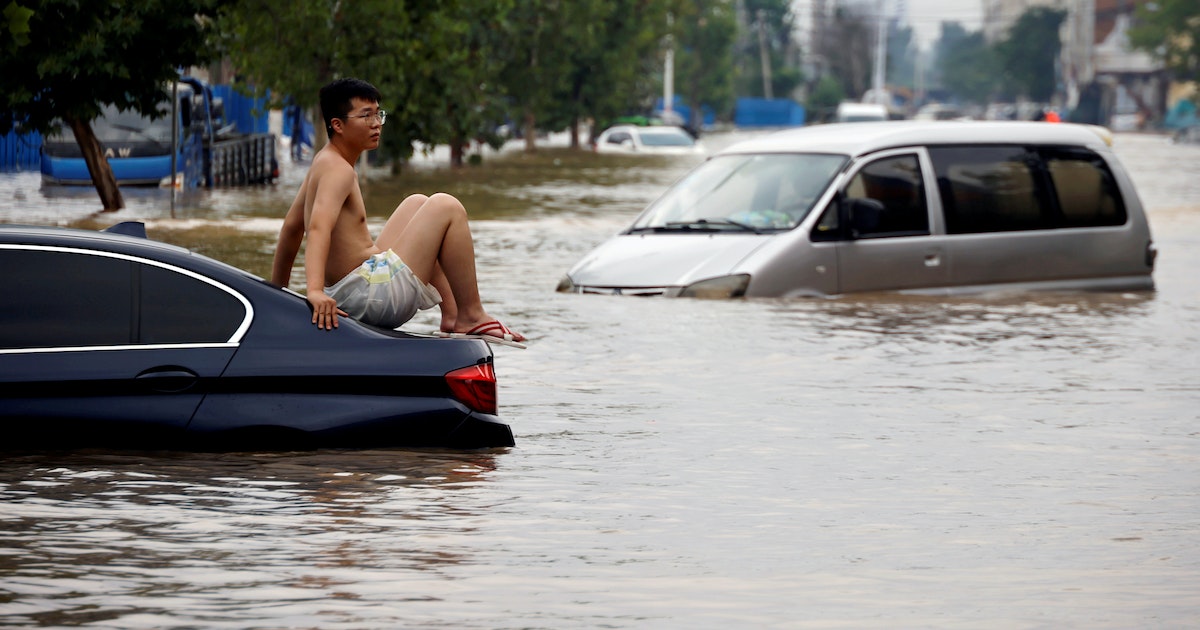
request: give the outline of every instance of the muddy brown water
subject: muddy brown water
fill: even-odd
[[[457,173],[428,165],[368,182],[367,196],[375,223],[407,192],[455,191],[472,211],[485,298],[494,312],[532,338],[529,350],[496,349],[502,414],[515,430],[516,448],[481,452],[382,450],[203,455],[96,451],[7,455],[0,464],[0,624],[7,627],[456,628],[1113,628],[1193,626],[1200,617],[1200,183],[1200,147],[1172,145],[1157,136],[1124,134],[1115,144],[1141,191],[1160,252],[1154,292],[923,298],[877,295],[827,300],[692,301],[561,295],[552,290],[569,265],[627,222],[695,160],[613,157],[549,148],[532,157],[508,152]],[[179,243],[265,276],[275,232],[303,168],[287,165],[284,181],[276,187],[189,193],[171,210],[165,191],[133,191],[120,215],[95,215],[94,192],[42,188],[35,174],[0,174],[0,221],[103,226],[127,217],[147,221],[152,237]],[[422,315],[408,327],[431,331],[437,321]],[[706,139],[714,146],[736,138],[720,134]]]

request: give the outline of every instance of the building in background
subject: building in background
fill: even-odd
[[[1059,95],[1055,105],[1072,114],[1072,120],[1106,125],[1118,130],[1129,130],[1161,122],[1168,107],[1167,96],[1171,81],[1162,64],[1147,53],[1130,49],[1127,31],[1132,24],[1135,8],[1152,0],[982,0],[984,4],[983,30],[986,42],[1002,41],[1012,26],[1027,9],[1045,7],[1067,11],[1060,33],[1062,50],[1058,69]]]

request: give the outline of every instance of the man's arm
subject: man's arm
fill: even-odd
[[[290,279],[293,266],[305,233],[304,218],[304,190],[302,186],[296,197],[285,216],[279,235],[273,261],[271,282],[277,286],[286,287],[290,284]]]
[[[324,293],[326,265],[329,257],[333,230],[357,180],[353,168],[340,168],[327,171],[314,181],[313,205],[308,219],[305,263],[306,275],[306,296],[313,309],[312,322],[322,329],[329,329],[338,327],[337,314],[346,314],[337,308],[336,301]]]

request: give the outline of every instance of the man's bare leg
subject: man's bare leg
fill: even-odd
[[[378,247],[393,249],[421,280],[432,283],[439,269],[447,282],[456,308],[454,322],[449,332],[465,332],[494,319],[483,308],[478,288],[473,241],[465,209],[459,200],[449,194],[437,193],[422,202],[393,240],[385,240],[385,236],[391,238],[395,232],[386,228],[377,240]],[[524,341],[524,336],[514,332],[515,341]]]
[[[427,195],[414,194],[405,198],[392,213],[376,240],[376,245],[384,249],[395,248],[384,243],[395,243],[418,210],[430,199]],[[435,265],[432,277],[428,282],[436,288],[442,297],[440,308],[441,315],[440,330],[449,332],[454,330],[457,314],[457,306],[449,283],[439,264]],[[408,263],[401,254],[401,259]]]

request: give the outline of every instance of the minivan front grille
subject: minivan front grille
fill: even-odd
[[[586,286],[576,286],[577,293],[604,295],[650,296],[663,296],[667,291],[667,287],[608,287]]]

